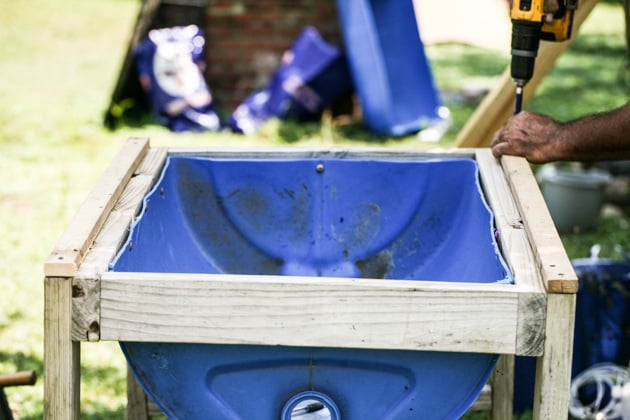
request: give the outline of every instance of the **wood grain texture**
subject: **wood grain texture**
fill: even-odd
[[[515,201],[512,189],[505,177],[500,163],[492,155],[489,149],[478,149],[476,155],[480,176],[486,199],[493,213],[499,241],[502,253],[514,276],[515,283],[519,285],[521,290],[527,290],[540,293],[544,292],[544,285],[539,271],[536,266],[535,254],[532,249],[523,221],[523,217]]]
[[[44,281],[44,294],[45,298],[44,321],[44,418],[48,420],[67,419],[72,420],[79,419],[80,406],[80,343],[72,340],[71,336],[72,298],[72,279],[65,277],[47,277]]]
[[[153,186],[160,174],[166,158],[166,150],[157,148],[149,150],[141,163],[128,182],[93,243],[91,248],[79,268],[73,281],[73,312],[72,335],[73,339],[79,341],[98,341],[100,337],[100,276],[107,271],[110,263],[127,237],[131,225],[141,209],[144,197]]]
[[[319,278],[279,276],[209,275],[138,273],[105,273],[101,280],[101,340],[116,340],[283,345],[424,350],[466,351],[514,353],[515,341],[519,294],[509,285]]]
[[[543,197],[528,162],[523,158],[511,156],[503,156],[501,162],[505,176],[515,196],[516,202],[523,217],[523,222],[536,259],[536,269],[541,273],[542,279],[548,293],[576,293],[578,289],[578,280],[570,260],[567,255]]]
[[[45,276],[56,276],[73,277],[97,234],[100,230],[123,189],[149,148],[149,139],[134,138],[127,141],[106,170],[84,202],[66,230],[61,236],[44,265]]]
[[[533,420],[560,419],[567,417],[570,391],[571,373],[573,349],[573,338],[576,294],[561,294],[557,293],[548,295],[547,322],[547,336],[544,346],[544,356],[537,359],[536,372],[534,410]]]

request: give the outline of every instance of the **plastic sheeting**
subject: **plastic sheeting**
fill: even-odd
[[[298,275],[476,282],[483,283],[507,282],[511,279],[496,246],[491,213],[480,192],[476,163],[467,159],[414,161],[334,159],[246,160],[170,157],[160,180],[145,200],[144,210],[132,230],[130,237],[111,267],[116,271]],[[484,354],[250,346],[147,343],[121,343],[129,362],[147,393],[171,418],[278,419],[286,401],[304,389],[323,393],[335,401],[343,419],[389,418],[404,419],[431,418],[457,418],[472,404],[485,383],[497,356]]]

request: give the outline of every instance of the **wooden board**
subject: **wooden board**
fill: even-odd
[[[570,260],[567,255],[538,185],[529,165],[524,158],[511,156],[503,156],[501,162],[505,176],[515,195],[517,204],[523,217],[523,222],[535,256],[536,268],[540,273],[548,293],[577,293],[578,287],[578,280]]]
[[[84,202],[66,230],[58,241],[44,265],[45,277],[73,277],[76,273],[94,239],[101,229],[123,189],[126,185],[149,148],[149,139],[134,138],[127,141],[105,172],[98,181],[95,187]]]
[[[545,311],[537,296],[529,295],[530,300],[524,306],[515,287],[510,285],[430,282],[417,281],[321,278],[313,277],[140,273],[125,273],[112,272],[103,274],[101,281],[101,340],[280,345],[482,352],[515,354],[517,323],[529,323],[530,341],[537,343],[544,330],[536,310]]]

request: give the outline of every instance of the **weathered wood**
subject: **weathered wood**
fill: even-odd
[[[72,281],[72,314],[71,337],[73,341],[99,341],[100,337],[100,281],[97,279],[86,279],[74,278]]]
[[[538,185],[527,161],[523,158],[511,156],[505,156],[500,159],[505,175],[515,196],[530,241],[537,263],[536,267],[540,272],[545,286],[548,293],[576,293],[578,288],[578,280],[570,260],[567,255]]]
[[[459,133],[454,143],[454,147],[486,147],[490,145],[494,135],[513,114],[515,95],[515,85],[511,77],[509,64],[497,84],[485,97]],[[549,42],[543,41],[540,46],[533,76],[524,89],[523,105],[533,96],[538,85],[551,70],[556,61],[569,45],[571,41],[561,42]],[[598,0],[580,0],[579,7],[575,13],[573,25],[573,39],[575,39],[581,25],[591,12]]]
[[[101,340],[218,343],[429,350],[515,353],[518,294],[512,285],[369,280],[278,276],[209,275],[141,273],[105,273],[101,280]]]
[[[482,184],[487,201],[492,209],[503,255],[513,274],[515,283],[519,290],[519,316],[517,328],[516,354],[527,355],[542,355],[543,348],[546,306],[543,281],[537,266],[535,254],[532,250],[522,217],[515,202],[511,189],[504,176],[503,171],[498,161],[493,157],[488,149],[479,149],[476,154]]]
[[[160,174],[165,162],[167,154],[166,149],[160,148],[154,148],[149,150],[143,160],[134,173],[132,178],[127,183],[95,239],[91,248],[75,275],[79,278],[98,279],[102,273],[107,271],[110,263],[126,239],[131,225],[141,209],[144,197],[153,186]]]
[[[141,208],[144,196],[154,184],[162,170],[166,157],[166,149],[155,148],[148,151],[144,159],[128,182],[93,243],[92,247],[78,269],[73,282],[73,311],[72,338],[77,341],[98,341],[100,337],[100,275],[107,271],[109,265],[127,236],[131,224]]]
[[[149,139],[134,138],[127,141],[106,170],[59,240],[44,265],[45,275],[53,277],[73,277],[97,234],[101,228],[127,182],[149,148]]]
[[[546,335],[544,356],[537,359],[534,397],[534,420],[558,419],[567,418],[569,400],[573,349],[573,338],[576,294],[561,294],[549,294],[548,299]]]
[[[80,410],[79,406],[80,396],[80,343],[71,340],[72,304],[72,279],[64,277],[47,277],[44,281],[45,306],[44,311],[44,418],[48,420],[67,419],[79,419]]]
[[[490,384],[486,384],[473,404],[468,411],[490,411],[492,407],[493,393],[493,389]]]
[[[489,149],[479,149],[476,154],[476,158],[480,172],[480,176],[486,199],[492,210],[498,235],[498,239],[502,253],[514,276],[515,283],[524,291],[544,292],[544,285],[539,272],[536,268],[535,255],[531,248],[527,233],[523,224],[523,218],[515,201],[511,187],[506,180],[500,163],[492,155]]]
[[[498,360],[490,380],[492,388],[491,418],[499,420],[512,418],[513,408],[514,376],[514,355],[501,355]]]
[[[148,397],[134,376],[132,371],[128,368],[127,371],[127,418],[135,420],[150,420],[148,402]]]

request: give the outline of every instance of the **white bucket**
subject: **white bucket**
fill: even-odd
[[[542,192],[558,232],[565,233],[592,229],[596,228],[603,201],[605,188],[610,181],[610,173],[594,169],[588,170],[580,170],[560,168],[555,164],[544,165],[538,174],[538,178]]]

